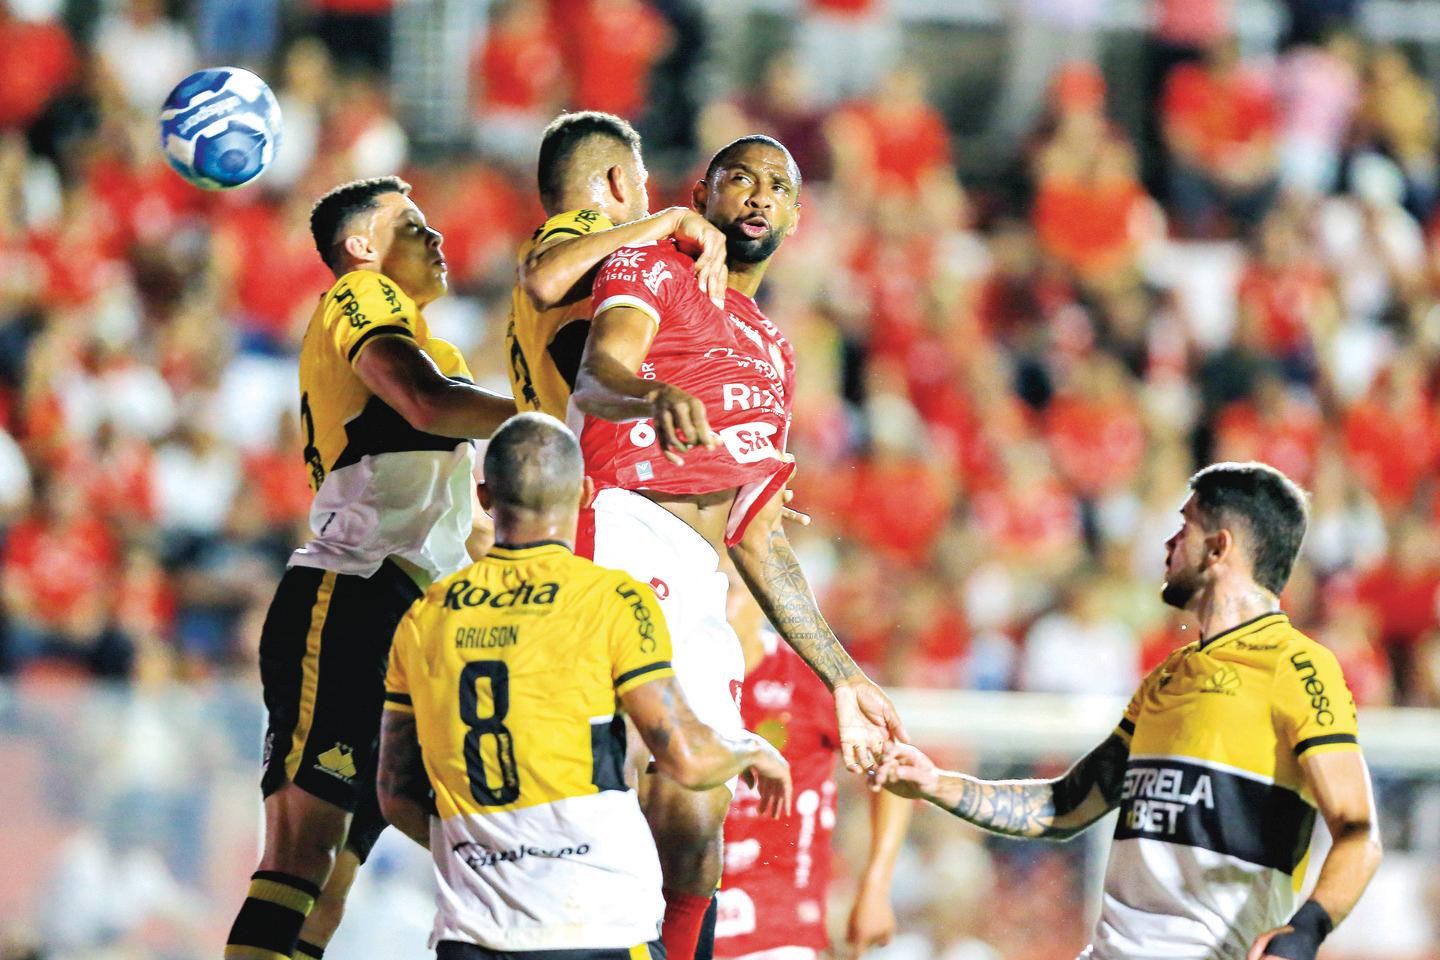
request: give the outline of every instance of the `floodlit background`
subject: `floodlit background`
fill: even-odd
[[[1440,4],[1429,0],[463,0],[0,0],[0,840],[0,958],[167,960],[216,957],[257,855],[260,706],[255,662],[259,623],[288,550],[300,541],[309,496],[296,437],[296,345],[315,299],[329,284],[305,222],[312,199],[341,180],[401,171],[446,243],[453,293],[427,312],[437,333],[461,345],[482,382],[507,390],[501,346],[516,244],[540,223],[532,170],[540,129],[561,108],[599,108],[631,117],[645,135],[654,205],[680,202],[713,150],[736,135],[763,130],[789,144],[806,174],[803,222],[767,277],[762,303],[799,349],[796,500],[817,522],[792,534],[836,630],[875,677],[898,689],[913,732],[949,762],[995,776],[1055,772],[1106,733],[1139,677],[1187,634],[1156,598],[1163,548],[1190,471],[1217,458],[1266,459],[1314,491],[1314,525],[1285,602],[1296,623],[1336,650],[1359,702],[1383,812],[1387,860],[1368,897],[1326,951],[1332,959],[1440,957],[1440,689],[1440,108]],[[895,883],[902,934],[889,960],[1069,959],[1086,942],[1107,827],[1066,846],[998,841],[929,810],[918,816]],[[286,119],[279,159],[256,185],[219,196],[189,188],[160,159],[156,118],[165,93],[194,67],[247,65],[275,87]],[[331,956],[419,959],[431,912],[425,860],[392,836],[377,850]],[[864,849],[865,805],[845,792],[838,846],[852,865]],[[832,919],[843,922],[854,871],[839,871]]]

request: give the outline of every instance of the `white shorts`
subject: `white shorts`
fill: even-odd
[[[727,576],[719,569],[719,556],[713,547],[689,525],[642,495],[615,488],[601,490],[594,500],[594,562],[603,567],[622,570],[641,582],[649,583],[657,594],[673,642],[672,666],[689,705],[699,720],[727,737],[738,735],[744,728],[738,705],[739,690],[744,674],[744,659],[739,640],[726,619]]]

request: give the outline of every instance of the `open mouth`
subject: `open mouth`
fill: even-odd
[[[748,238],[758,238],[767,234],[771,228],[769,223],[765,218],[757,216],[741,221],[739,224],[741,230]]]

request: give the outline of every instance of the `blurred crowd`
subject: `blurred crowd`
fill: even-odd
[[[0,0],[0,371],[0,675],[122,677],[135,684],[254,673],[259,624],[288,552],[304,538],[309,497],[297,436],[296,348],[317,297],[332,283],[307,231],[311,201],[343,179],[400,172],[445,241],[453,293],[427,311],[435,331],[461,346],[481,381],[507,388],[501,348],[516,246],[541,220],[532,177],[539,130],[561,109],[603,108],[637,120],[648,142],[652,204],[681,203],[712,150],[743,132],[770,132],[792,148],[805,174],[802,223],[767,277],[761,300],[800,355],[795,409],[796,504],[815,520],[791,534],[836,631],[866,667],[888,685],[1128,694],[1146,670],[1189,635],[1157,598],[1164,551],[1190,472],[1216,459],[1262,459],[1313,491],[1311,531],[1284,602],[1296,623],[1335,650],[1361,705],[1440,705],[1440,118],[1434,86],[1407,49],[1370,42],[1352,23],[1355,3],[1312,4],[1273,45],[1238,43],[1225,0],[1155,0],[1142,49],[1149,76],[1136,130],[1116,122],[1117,89],[1097,64],[1103,1],[1024,3],[990,127],[972,139],[909,42],[926,24],[895,22],[879,0],[805,0],[789,18],[716,12],[697,0],[514,0],[487,5],[469,55],[473,140],[439,147],[420,138],[391,95],[398,48],[391,0],[75,0]],[[157,104],[189,70],[225,61],[252,66],[275,87],[286,123],[278,160],[255,187],[209,195],[179,180],[158,151]],[[1020,886],[1064,860],[1035,852],[983,867]],[[1006,158],[1003,177],[962,182],[969,140]],[[716,40],[746,40],[735,64]],[[1080,920],[1065,908],[1044,937]],[[993,910],[975,924],[1011,929]],[[1015,950],[1048,957],[1040,940]]]
[[[0,188],[12,213],[0,230],[0,479],[5,609],[0,665],[7,672],[70,670],[148,680],[249,670],[270,584],[303,531],[308,499],[296,436],[294,351],[317,294],[330,283],[307,234],[311,200],[340,180],[400,170],[445,238],[454,294],[434,307],[433,324],[465,349],[480,377],[504,384],[500,339],[516,244],[541,218],[530,183],[537,132],[561,108],[600,108],[637,118],[651,138],[654,203],[680,202],[711,149],[744,131],[771,131],[792,147],[807,177],[802,227],[779,257],[762,297],[801,355],[794,436],[798,500],[817,521],[795,535],[836,629],[860,659],[889,684],[1124,693],[1183,633],[1155,596],[1162,551],[1188,473],[1210,460],[1261,458],[1314,491],[1312,532],[1285,602],[1297,622],[1337,649],[1362,704],[1439,703],[1440,572],[1439,243],[1436,94],[1401,48],[1370,45],[1341,18],[1282,48],[1243,55],[1217,4],[1161,4],[1146,53],[1166,68],[1149,96],[1155,148],[1111,119],[1112,92],[1096,63],[1054,54],[1002,187],[962,184],[951,120],[936,106],[922,62],[898,56],[905,40],[872,0],[814,0],[757,64],[719,84],[700,8],[638,0],[516,0],[491,6],[471,52],[474,142],[418,151],[390,99],[387,0],[314,0],[309,6],[122,0],[76,28],[69,6],[12,0],[0,16]],[[286,119],[279,159],[258,185],[222,195],[195,190],[168,170],[155,143],[155,106],[188,70],[236,54],[274,84]],[[1191,19],[1166,26],[1171,6]]]

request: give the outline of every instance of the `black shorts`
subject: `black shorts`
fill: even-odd
[[[496,951],[473,944],[454,941],[440,941],[436,947],[436,960],[665,960],[666,955],[664,945],[658,940],[628,948],[580,949],[528,951]]]
[[[260,673],[268,717],[261,786],[267,798],[287,782],[354,814],[348,844],[364,860],[384,825],[374,790],[385,678],[391,642],[398,622],[422,592],[414,580],[389,559],[369,578],[306,567],[291,567],[283,575],[265,620],[260,643]]]

